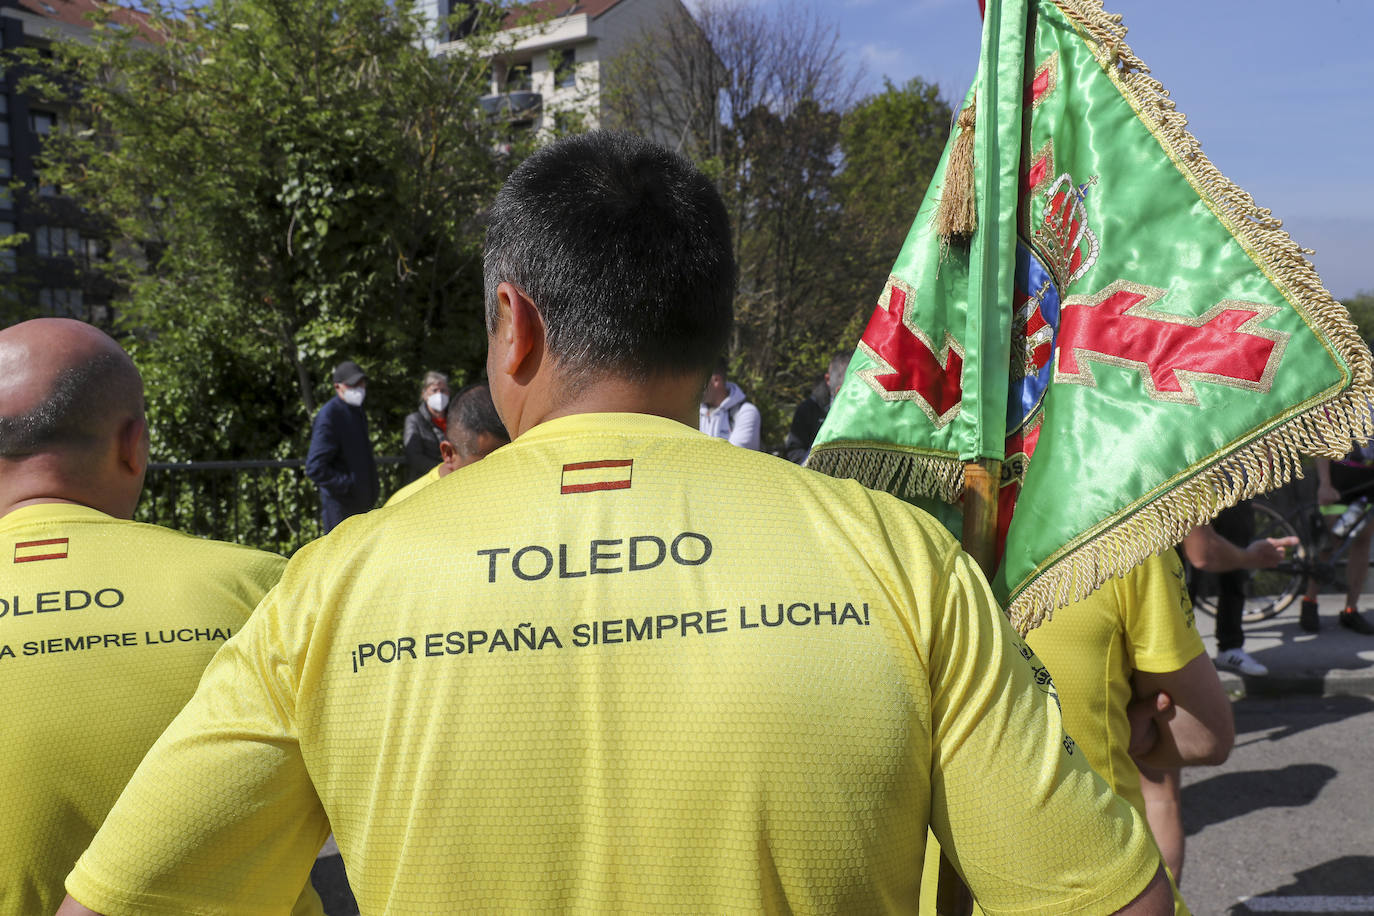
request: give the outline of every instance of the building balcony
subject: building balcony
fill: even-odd
[[[500,94],[483,96],[478,101],[484,113],[492,119],[503,118],[513,123],[530,122],[539,115],[542,109],[543,99],[541,93],[527,90],[521,90]]]

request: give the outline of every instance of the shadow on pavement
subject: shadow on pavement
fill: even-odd
[[[1235,719],[1237,737],[1236,746],[1240,747],[1261,742],[1274,742],[1281,741],[1307,730],[1365,714],[1374,708],[1374,698],[1350,695],[1325,697],[1306,695],[1285,697],[1260,697],[1248,696],[1234,702],[1232,706]],[[1283,711],[1288,708],[1301,710],[1302,715],[1289,717],[1280,727],[1274,724],[1275,717],[1283,717]]]
[[[1374,859],[1369,856],[1345,856],[1299,872],[1292,883],[1237,903],[1228,910],[1228,916],[1249,916],[1260,913],[1282,916],[1331,912],[1368,913],[1374,910]],[[1284,898],[1291,898],[1291,908],[1285,908]]]
[[[1281,769],[1223,773],[1182,788],[1182,801],[1185,834],[1194,835],[1206,827],[1267,808],[1302,807],[1314,801],[1328,782],[1335,778],[1338,770],[1321,764],[1292,764]]]

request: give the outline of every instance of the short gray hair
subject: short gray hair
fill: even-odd
[[[446,388],[449,384],[449,379],[446,374],[436,371],[431,370],[426,373],[422,381],[421,394],[432,385],[438,383],[442,383]]]

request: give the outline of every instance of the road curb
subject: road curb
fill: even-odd
[[[1357,696],[1374,697],[1374,672],[1370,673],[1313,669],[1303,670],[1271,670],[1271,674],[1263,677],[1247,677],[1228,671],[1218,671],[1219,680],[1229,695],[1240,697],[1263,697],[1268,698],[1297,695],[1310,696]]]
[[[1217,670],[1222,684],[1232,696],[1274,697],[1283,696],[1357,696],[1374,697],[1374,637],[1353,633],[1338,626],[1336,618],[1344,603],[1343,596],[1322,594],[1318,597],[1320,630],[1314,633],[1302,630],[1298,622],[1297,602],[1273,618],[1244,624],[1244,650],[1270,670],[1265,677],[1244,676],[1232,671]],[[1199,611],[1194,621],[1210,656],[1216,656],[1215,618]],[[1374,608],[1374,595],[1365,595],[1360,607]]]

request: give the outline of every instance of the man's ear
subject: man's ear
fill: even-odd
[[[141,479],[146,470],[149,458],[149,434],[146,418],[136,417],[125,421],[117,435],[117,458],[121,469]]]
[[[448,471],[456,470],[459,466],[460,457],[457,448],[450,442],[446,439],[441,439],[439,445],[442,466]]]
[[[502,282],[496,287],[500,312],[495,338],[500,348],[496,369],[519,382],[527,381],[538,369],[543,359],[545,340],[545,326],[537,307],[519,288],[508,282]]]

